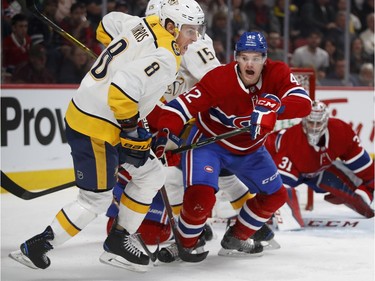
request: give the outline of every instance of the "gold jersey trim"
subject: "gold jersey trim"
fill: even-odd
[[[114,146],[120,143],[120,139],[119,135],[121,130],[119,125],[117,126],[107,120],[91,115],[82,111],[75,105],[73,99],[69,104],[65,117],[67,122],[72,129],[90,137],[105,141]]]

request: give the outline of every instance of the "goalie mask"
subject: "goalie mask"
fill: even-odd
[[[177,35],[181,30],[184,24],[195,26],[197,26],[197,30],[203,37],[205,32],[205,19],[203,10],[197,2],[193,0],[163,0],[161,3],[159,12],[160,22],[163,27],[165,27],[168,19],[172,21],[175,25]]]
[[[329,114],[327,106],[324,103],[317,100],[313,102],[312,107],[311,114],[306,117],[302,119],[302,123],[303,129],[306,135],[307,135],[308,143],[313,146],[317,145],[321,137],[326,131],[328,122]]]

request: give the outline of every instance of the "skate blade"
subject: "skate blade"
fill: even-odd
[[[261,241],[261,243],[263,247],[264,250],[276,250],[281,248],[281,246],[276,240],[272,239],[269,241]]]
[[[102,263],[121,268],[136,272],[146,272],[148,271],[150,266],[148,265],[141,265],[130,262],[120,256],[104,251],[102,255],[101,255],[99,259]]]
[[[221,248],[218,253],[219,256],[234,257],[259,257],[263,256],[263,252],[257,253],[250,253],[242,252],[237,250],[231,249],[227,249]]]
[[[21,250],[17,250],[17,251],[10,252],[8,256],[14,260],[24,265],[33,269],[40,269],[34,265],[28,257],[21,252]]]

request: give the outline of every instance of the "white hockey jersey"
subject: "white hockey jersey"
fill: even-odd
[[[213,46],[212,40],[207,34],[203,37],[198,37],[197,41],[190,45],[186,53],[182,56],[181,65],[175,81],[169,85],[167,90],[164,95],[166,102],[168,102],[174,99],[184,92],[189,90],[191,88],[208,72],[217,66],[221,65],[219,61],[216,56]]]
[[[214,51],[212,39],[206,34],[204,37],[199,36],[197,41],[190,45],[189,46],[187,52],[182,56],[180,68],[175,81],[169,85],[164,95],[166,102],[168,102],[172,100],[195,85],[208,71],[220,65],[220,63],[216,57],[215,51]],[[106,46],[127,27],[124,20],[128,15],[120,12],[112,12],[104,17],[97,31],[97,39]],[[101,31],[105,28],[105,32]]]
[[[181,58],[178,47],[173,36],[160,25],[158,17],[153,16],[142,18],[121,13],[110,13],[104,17],[98,29],[98,34],[107,40],[108,46],[100,55],[82,81],[66,112],[66,120],[70,127],[81,133],[107,142],[113,145],[119,144],[120,126],[117,121],[134,117],[139,113],[139,118],[145,118],[151,111],[163,95],[168,85],[174,82],[180,64]],[[115,34],[114,29],[105,23],[112,20],[113,24],[121,24],[121,30]],[[121,21],[113,20],[117,14],[121,14]]]

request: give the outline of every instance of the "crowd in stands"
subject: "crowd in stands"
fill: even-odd
[[[289,33],[289,50],[287,56],[289,65],[293,67],[313,67],[317,73],[318,85],[335,86],[374,86],[374,0],[351,0],[351,10],[349,27],[350,35],[350,61],[346,61],[344,54],[345,50],[346,0],[290,0],[289,13],[290,28]],[[94,61],[91,56],[64,38],[32,14],[26,7],[25,0],[2,0],[2,83],[63,83],[74,84],[79,83]],[[283,26],[285,14],[284,8],[285,4],[284,0],[232,0],[230,12],[227,5],[227,0],[198,0],[206,15],[207,23],[207,32],[213,40],[218,59],[226,64],[228,15],[230,15],[232,47],[242,32],[254,30],[261,31],[267,36],[269,47],[268,57],[274,60],[284,60],[283,43],[285,39]],[[40,12],[98,55],[104,47],[95,39],[96,28],[102,17],[102,0],[34,0]],[[148,0],[107,0],[107,11],[118,11],[143,17]],[[344,85],[345,65],[349,65],[350,74],[348,83]]]

